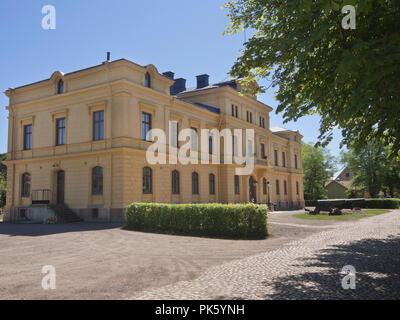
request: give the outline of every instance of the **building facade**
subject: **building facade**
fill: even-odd
[[[6,91],[9,101],[9,118],[7,164],[7,201],[4,220],[13,220],[26,217],[32,207],[40,205],[65,204],[84,220],[120,221],[124,219],[124,208],[133,202],[201,203],[212,202],[232,203],[254,201],[261,203],[273,203],[279,208],[298,208],[304,205],[303,194],[301,150],[301,135],[297,132],[269,126],[269,113],[272,109],[255,98],[240,94],[240,81],[234,80],[209,85],[208,75],[197,76],[197,88],[186,89],[186,79],[175,79],[172,72],[159,73],[153,65],[141,66],[122,58],[112,62],[106,61],[99,65],[67,74],[57,71],[49,79]],[[150,165],[146,159],[146,151],[152,143],[146,136],[147,131],[156,128],[164,130],[167,134],[167,141],[172,140],[171,122],[175,129],[189,128],[198,132],[202,129],[254,129],[255,135],[254,145],[255,165],[252,174],[245,176],[235,176],[236,164],[163,164]],[[201,158],[205,153],[203,149],[197,154]],[[224,150],[222,141],[219,150]]]

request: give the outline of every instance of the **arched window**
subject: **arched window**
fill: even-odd
[[[215,193],[215,176],[214,174],[210,174],[209,177],[209,191],[210,195],[214,195]]]
[[[22,175],[21,196],[24,197],[28,197],[30,196],[30,192],[31,178],[29,173],[25,173]]]
[[[58,94],[60,94],[64,93],[64,83],[62,79],[61,78],[58,82],[57,91]]]
[[[267,182],[265,178],[263,178],[263,194],[266,195],[267,193]]]
[[[199,194],[199,187],[198,174],[197,172],[193,172],[192,175],[192,194],[196,195]]]
[[[147,72],[145,75],[145,81],[144,83],[145,87],[151,88],[151,78],[149,73]]]
[[[92,169],[92,195],[102,195],[103,193],[103,168],[99,166],[97,166]]]
[[[143,193],[146,194],[151,194],[152,192],[152,169],[148,167],[144,167],[143,170]]]
[[[172,171],[172,193],[175,194],[179,194],[180,192],[180,185],[179,172],[177,170],[173,170],[175,171]]]

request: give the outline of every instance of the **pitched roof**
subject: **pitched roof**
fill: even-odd
[[[215,107],[200,103],[191,102],[183,99],[178,99],[185,102],[207,110],[217,114],[220,114],[220,109]]]

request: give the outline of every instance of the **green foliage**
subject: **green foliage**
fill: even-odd
[[[7,159],[5,154],[0,154],[0,209],[4,207],[6,203],[6,198],[7,178],[7,167],[1,162]]]
[[[303,182],[304,186],[304,196],[306,200],[313,200],[326,198],[326,192],[325,183],[334,173],[336,169],[334,160],[335,158],[330,155],[329,151],[321,147],[315,147],[312,145],[303,142],[302,151],[303,172],[304,174]]]
[[[378,141],[370,141],[365,143],[361,150],[355,150],[354,148],[350,148],[348,152],[343,152],[341,156],[341,162],[349,167],[355,174],[352,183],[352,187],[358,191],[358,195],[364,191],[368,191],[371,197],[377,197],[381,191],[384,191],[386,195],[394,196],[399,194],[400,188],[400,162],[398,158],[389,156],[392,154],[391,146],[384,146],[382,142]]]
[[[382,209],[398,209],[400,206],[400,199],[366,199],[365,203],[361,205],[361,208]]]
[[[393,0],[348,0],[343,1],[321,0],[230,0],[225,6],[228,10],[230,21],[226,33],[234,34],[246,28],[254,31],[231,70],[231,76],[245,76],[244,82],[249,83],[255,79],[267,78],[272,86],[277,88],[276,98],[280,102],[276,112],[282,112],[285,122],[295,120],[305,115],[316,114],[321,115],[320,132],[320,142],[323,146],[332,139],[332,129],[339,126],[342,130],[343,145],[353,144],[356,148],[362,148],[365,142],[372,139],[383,138],[384,144],[393,143],[392,153],[396,156],[400,149],[400,129],[397,116],[400,112],[400,2]],[[344,30],[340,24],[344,16],[340,10],[347,4],[355,5],[357,22],[355,30]],[[265,87],[251,86],[247,89],[253,93],[265,90]]]
[[[263,205],[247,204],[172,204],[150,203],[133,203],[127,207],[126,214],[126,223],[128,228],[141,231],[159,232],[206,236],[210,236],[236,238],[265,238],[267,235],[267,207]]]

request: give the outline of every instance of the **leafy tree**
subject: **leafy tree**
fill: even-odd
[[[325,184],[328,179],[333,176],[333,175],[336,170],[335,159],[329,152],[329,151],[321,147],[316,147],[311,144],[303,143],[302,150],[303,169],[304,175],[303,181],[304,187],[304,195],[306,200],[313,200],[325,198],[326,194]]]
[[[395,115],[400,113],[400,1],[396,0],[268,0],[230,0],[226,5],[230,22],[226,32],[233,34],[245,29],[254,31],[231,70],[231,76],[243,76],[248,83],[255,79],[270,78],[271,86],[277,86],[278,112],[282,112],[286,122],[297,119],[305,115],[318,114],[322,117],[320,128],[319,145],[326,145],[332,138],[332,128],[342,127],[343,145],[353,144],[356,149],[361,150],[367,140],[382,138],[385,144],[392,144],[392,155],[397,155],[400,149],[400,127],[398,119]],[[342,20],[345,16],[341,11],[346,4],[354,5],[356,10],[356,30],[342,28]],[[262,92],[265,88],[252,85],[246,89],[252,93]]]
[[[1,162],[2,161],[6,160],[6,155],[4,154],[0,154],[0,205],[0,209],[4,207],[6,203],[6,191],[7,171],[7,167],[3,164]]]
[[[381,191],[384,191],[386,195],[395,196],[400,189],[400,163],[398,158],[394,158],[389,156],[392,152],[390,146],[384,146],[381,142],[373,140],[366,143],[365,144],[362,150],[351,149],[347,152],[343,152],[341,156],[341,162],[349,167],[355,174],[352,182],[352,186],[359,190],[364,190],[368,192],[371,197],[377,197]]]

